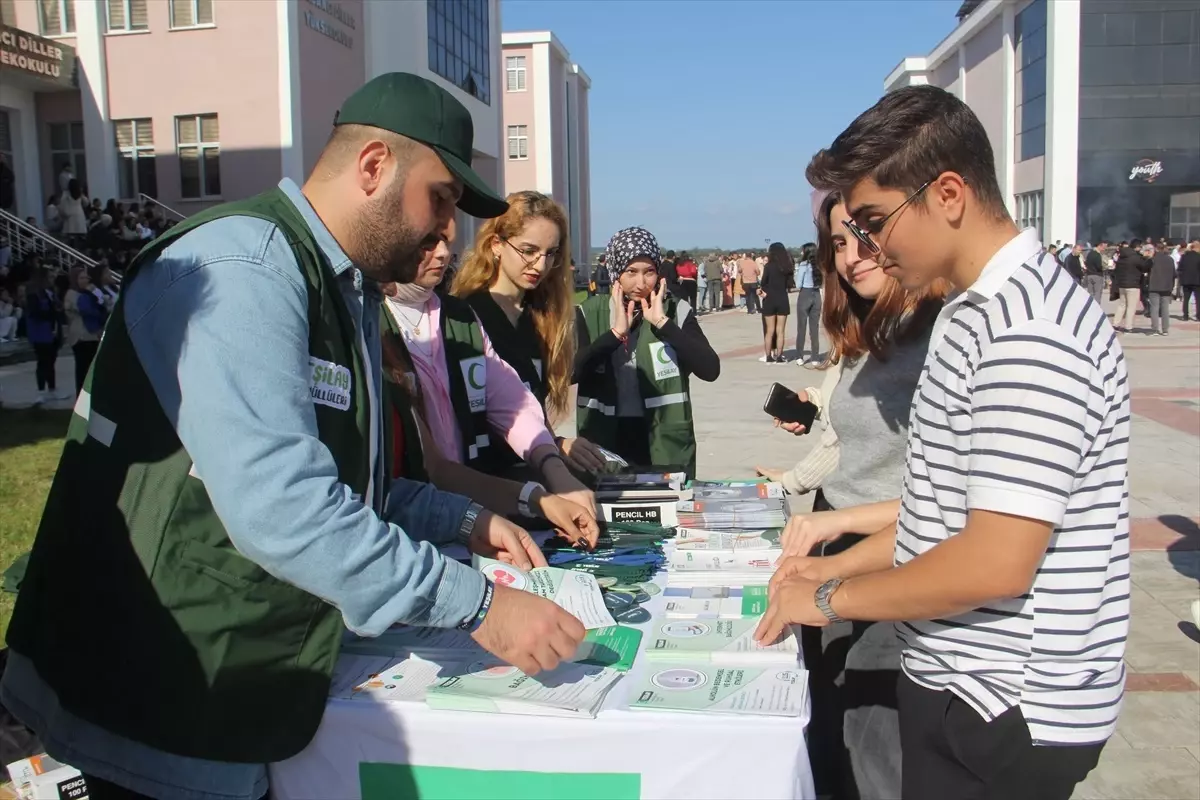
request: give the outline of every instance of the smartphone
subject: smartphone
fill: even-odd
[[[818,412],[818,407],[812,402],[800,400],[798,394],[778,383],[774,383],[770,389],[763,408],[765,413],[784,422],[798,423],[806,427],[806,432],[810,430]]]

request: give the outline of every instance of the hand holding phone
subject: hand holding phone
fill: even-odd
[[[818,407],[807,399],[807,395],[802,396],[778,383],[774,383],[770,389],[763,408],[766,413],[773,417],[787,429],[794,433],[801,434],[810,430],[818,412]]]

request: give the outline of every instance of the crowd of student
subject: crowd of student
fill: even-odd
[[[599,535],[589,477],[613,451],[632,463],[696,471],[690,379],[717,380],[721,363],[696,319],[700,275],[740,280],[750,314],[763,304],[766,359],[779,359],[791,281],[807,322],[817,304],[832,346],[821,383],[803,396],[820,407],[818,448],[792,470],[772,474],[794,491],[818,491],[815,513],[791,519],[758,638],[772,642],[788,624],[801,624],[814,706],[810,746],[819,791],[841,797],[1020,797],[1065,800],[1097,761],[1121,705],[1129,608],[1128,475],[1129,387],[1120,343],[1099,305],[1004,209],[986,132],[955,96],[927,85],[894,91],[857,119],[808,165],[818,237],[798,271],[782,245],[728,263],[665,258],[647,229],[617,231],[603,254],[609,290],[574,306],[567,219],[553,199],[530,191],[498,198],[470,168],[471,116],[447,91],[415,75],[377,76],[348,99],[309,180],[195,216],[151,242],[129,265],[60,463],[14,611],[0,701],[41,736],[48,751],[85,772],[94,799],[138,796],[254,800],[267,794],[266,764],[296,755],[316,732],[344,629],[372,637],[396,623],[462,629],[498,657],[532,675],[573,656],[585,633],[579,621],[547,599],[496,584],[433,546],[453,541],[524,567],[546,563],[517,519],[542,519],[584,548]],[[450,281],[446,277],[456,209],[486,219]],[[99,652],[119,640],[122,657],[89,662],[87,682],[78,680],[78,652]],[[577,438],[554,437],[576,384]],[[131,713],[130,697],[154,697]]]

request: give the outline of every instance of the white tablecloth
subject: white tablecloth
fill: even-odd
[[[641,774],[641,800],[663,799],[754,798],[758,800],[789,800],[816,797],[804,740],[810,702],[800,718],[784,718],[640,711],[627,710],[628,695],[646,661],[640,653],[632,671],[613,687],[596,719],[569,719],[433,710],[420,703],[377,703],[361,700],[330,700],[317,735],[303,753],[270,767],[272,796],[278,800],[359,800],[359,762],[373,762],[487,770]],[[656,618],[662,613],[663,598],[660,593],[644,606]],[[665,573],[655,583],[666,585]]]

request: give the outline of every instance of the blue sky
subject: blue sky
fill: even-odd
[[[762,247],[766,238],[796,245],[813,238],[808,186],[803,175],[809,157],[881,96],[883,80],[905,55],[924,55],[953,29],[960,0],[502,0],[502,30],[552,30],[592,79],[590,110],[593,245],[602,246],[616,229],[637,223],[651,229],[665,247]]]

